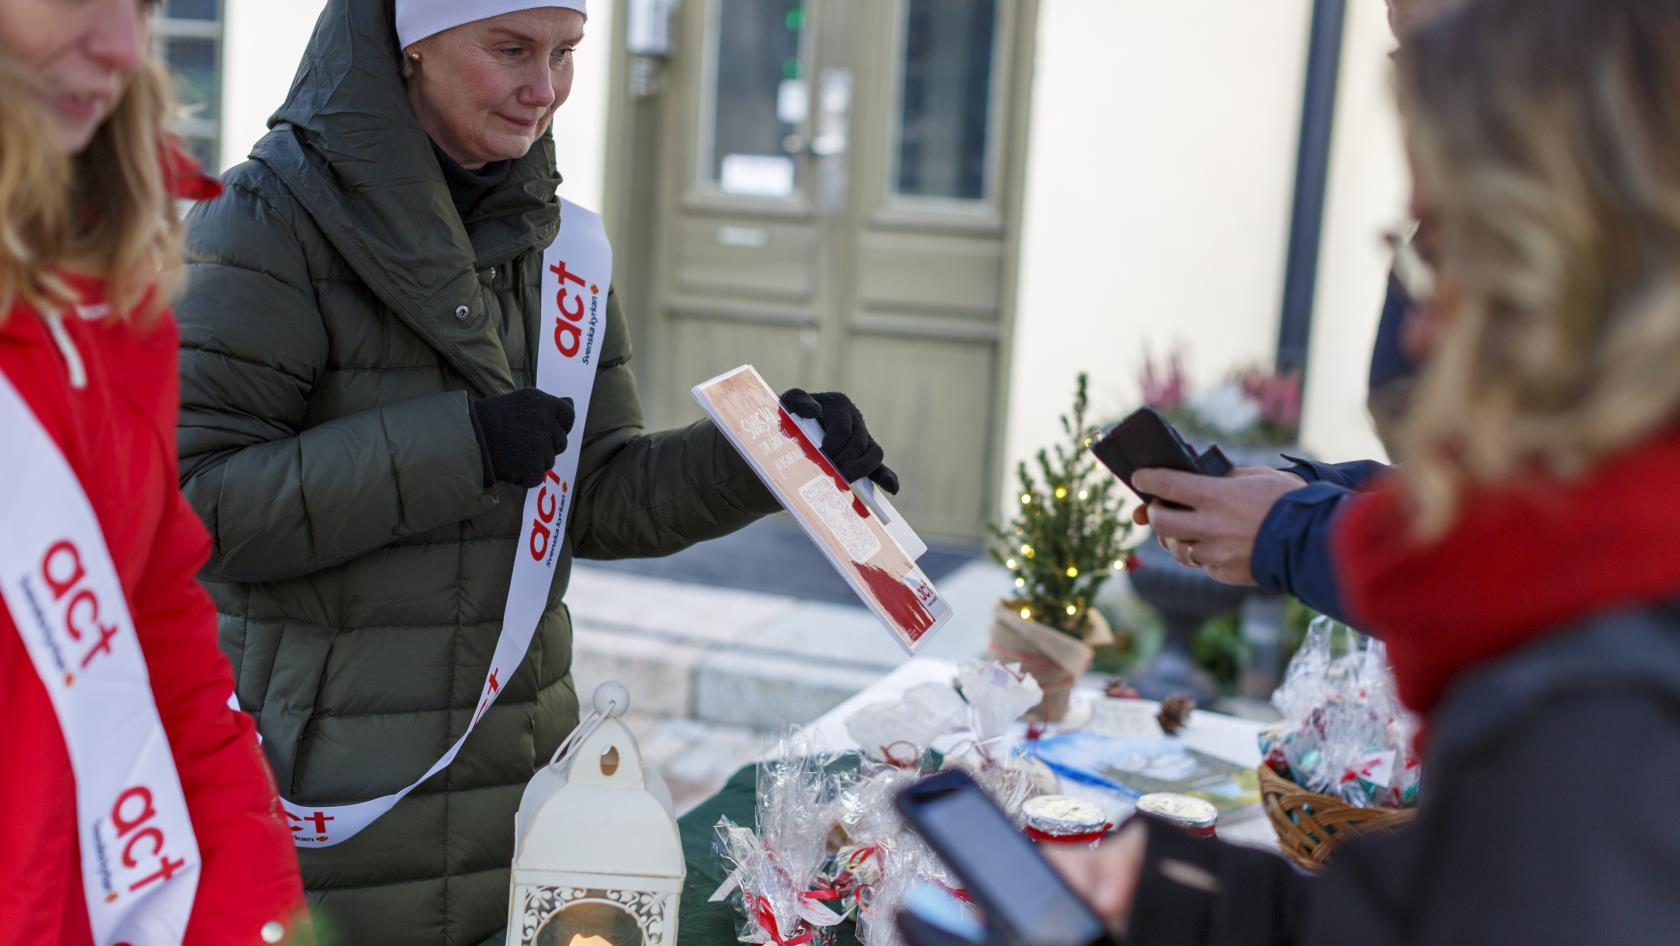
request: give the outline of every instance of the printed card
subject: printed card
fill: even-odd
[[[776,394],[752,366],[744,366],[693,388],[694,396],[753,469],[863,601],[909,653],[914,654],[951,615],[950,607],[880,517],[847,483],[793,416],[782,407]]]

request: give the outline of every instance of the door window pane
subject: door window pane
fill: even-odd
[[[171,19],[217,20],[219,16],[219,0],[167,0],[162,11],[163,15]]]
[[[973,200],[986,198],[992,109],[997,0],[908,0],[897,134],[895,191],[902,196]]]
[[[164,40],[163,53],[164,60],[174,78],[177,97],[189,116],[214,119],[211,109],[217,100],[219,84],[216,40],[191,37],[177,37]]]
[[[802,40],[806,25],[805,0],[719,0],[715,45],[716,77],[708,174],[725,191],[745,195],[779,197],[793,194],[798,163],[789,151],[790,137],[796,137],[805,126],[809,99]]]
[[[167,68],[172,77],[175,95],[181,107],[170,128],[209,170],[219,170],[217,142],[221,117],[221,47],[222,41],[221,0],[168,0],[157,10],[151,22],[152,39],[157,57]]]

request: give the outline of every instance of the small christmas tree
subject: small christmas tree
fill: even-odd
[[[1128,567],[1128,540],[1134,524],[1125,512],[1118,479],[1098,462],[1088,449],[1099,431],[1088,424],[1088,376],[1080,373],[1072,413],[1060,418],[1067,440],[1050,450],[1039,450],[1035,460],[1043,482],[1035,481],[1025,461],[1018,466],[1020,510],[1007,529],[991,524],[993,558],[1014,573],[1020,615],[1081,639],[1087,634],[1091,607],[1103,583]]]

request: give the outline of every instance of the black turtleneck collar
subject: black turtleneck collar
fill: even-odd
[[[470,170],[461,166],[432,141],[432,148],[441,169],[455,208],[463,221],[483,197],[504,182],[509,175],[513,162],[509,160],[488,163],[478,170]]]

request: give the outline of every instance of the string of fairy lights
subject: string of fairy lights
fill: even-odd
[[[1022,566],[1020,559],[1010,555],[1004,562],[1005,567],[1015,574],[1014,584],[1017,589],[1024,589],[1027,584],[1026,577],[1019,575]],[[1070,617],[1076,617],[1088,602],[1081,596],[1063,606],[1065,614]],[[1037,550],[1029,543],[1022,543],[1017,550],[1021,559],[1036,560]],[[1068,579],[1077,579],[1082,573],[1075,563],[1069,562],[1063,573]],[[1066,486],[1058,485],[1052,493],[1055,501],[1065,501],[1070,494]],[[1117,573],[1124,573],[1128,567],[1126,558],[1119,558],[1112,561],[1111,569]],[[1029,605],[1023,605],[1018,611],[1023,620],[1032,620],[1035,612]],[[1033,493],[1023,492],[1020,498],[1023,506],[1031,506],[1038,498]],[[1082,488],[1077,494],[1078,501],[1089,501],[1090,491]],[[1083,444],[1088,448],[1091,443],[1091,438],[1086,437]],[[1017,535],[1022,530],[1016,529]]]

